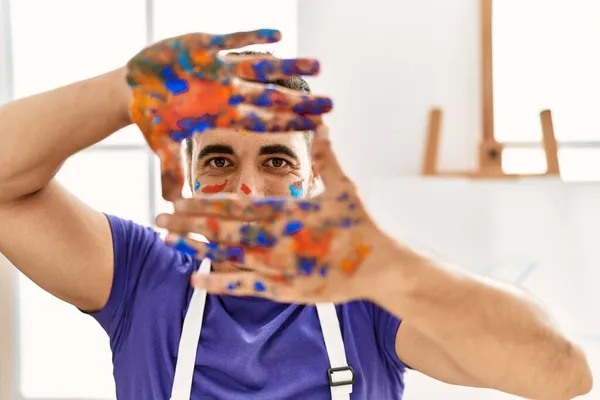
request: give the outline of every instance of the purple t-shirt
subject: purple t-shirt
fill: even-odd
[[[315,306],[280,304],[263,299],[208,295],[193,381],[192,399],[262,399],[331,399],[326,372],[329,362]],[[190,276],[200,263],[168,247],[153,230],[109,215],[113,238],[115,271],[111,294],[104,309],[92,315],[108,333],[112,351],[117,394],[119,399],[136,400],[166,400],[170,396],[183,322],[193,290],[190,285]],[[400,323],[398,319],[372,303],[357,301],[336,306],[349,364],[355,370],[355,382],[351,399],[401,400],[404,387],[403,378],[405,367],[395,353],[395,336]]]

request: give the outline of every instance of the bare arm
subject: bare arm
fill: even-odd
[[[471,276],[463,272],[436,263],[405,249],[399,249],[396,254],[403,267],[393,267],[386,282],[392,282],[378,291],[383,294],[377,302],[404,320],[397,333],[396,348],[399,357],[410,366],[434,378],[452,384],[490,388],[533,399],[564,400],[590,392],[592,384],[592,377],[583,351],[562,335],[552,322],[548,312],[523,292],[510,286]]]
[[[111,288],[113,269],[112,238],[107,220],[102,214],[91,209],[74,197],[52,179],[68,157],[98,142],[130,123],[128,112],[129,92],[122,69],[104,75],[10,103],[0,108],[0,201],[0,251],[22,272],[47,291],[85,310],[100,309],[106,302]]]

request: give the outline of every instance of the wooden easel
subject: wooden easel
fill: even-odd
[[[482,63],[482,136],[479,146],[478,168],[474,171],[454,171],[442,172],[437,169],[443,111],[438,108],[431,110],[429,120],[422,171],[423,176],[458,176],[487,179],[496,178],[517,178],[540,175],[505,174],[502,169],[502,161],[503,145],[495,140],[494,131],[493,50],[492,43],[492,6],[493,0],[481,0],[481,23],[482,39],[481,43]],[[543,137],[543,147],[547,163],[547,172],[541,175],[550,176],[560,176],[560,170],[558,160],[558,148],[554,132],[551,110],[545,110],[540,115]]]
[[[542,143],[547,165],[547,171],[542,174],[505,174],[502,170],[502,156],[503,148],[502,144],[484,137],[480,145],[478,169],[471,171],[438,171],[438,164],[443,111],[437,108],[430,111],[425,151],[422,167],[422,176],[464,177],[486,179],[495,179],[518,178],[541,176],[560,176],[560,171],[558,157],[558,147],[554,132],[551,111],[546,109],[540,115],[543,137]]]

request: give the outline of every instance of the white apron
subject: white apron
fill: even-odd
[[[195,363],[202,325],[207,294],[205,290],[195,289],[192,296],[183,324],[179,347],[172,391],[171,400],[190,400]],[[331,392],[332,400],[349,400],[354,380],[354,373],[352,369],[347,363],[344,345],[334,303],[321,303],[316,306],[330,364],[330,368],[322,372],[328,376]],[[209,259],[204,259],[198,272],[206,274],[210,273],[211,263]]]

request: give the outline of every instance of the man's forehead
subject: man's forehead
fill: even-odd
[[[254,133],[243,130],[225,129],[214,129],[194,137],[195,144],[198,146],[204,146],[215,143],[225,143],[235,147],[260,146],[270,144],[285,144],[289,146],[299,146],[305,144],[306,139],[304,132],[277,133]]]

